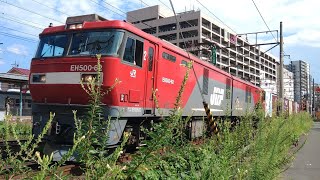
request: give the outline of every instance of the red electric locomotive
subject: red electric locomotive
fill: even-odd
[[[33,102],[32,112],[33,118],[33,133],[36,137],[42,130],[49,118],[49,112],[55,112],[55,126],[45,137],[45,153],[53,153],[57,157],[65,152],[72,143],[73,135],[75,128],[72,110],[77,110],[79,116],[84,115],[88,102],[88,96],[81,86],[80,81],[90,79],[97,74],[97,61],[96,54],[101,54],[102,76],[102,88],[106,89],[112,86],[117,78],[120,82],[102,99],[103,117],[119,117],[112,120],[109,136],[108,145],[117,146],[125,130],[133,131],[137,143],[141,139],[139,135],[141,122],[150,123],[168,115],[174,104],[187,69],[186,63],[193,61],[192,68],[182,98],[183,116],[193,116],[190,126],[195,127],[192,131],[191,137],[197,137],[203,134],[202,130],[204,125],[201,117],[206,116],[201,97],[203,95],[214,116],[239,116],[253,109],[260,99],[262,89],[229,74],[171,44],[144,32],[127,22],[107,20],[95,14],[67,18],[66,25],[46,28],[40,35],[40,43],[36,54],[31,63],[31,70],[29,83]],[[156,96],[161,114],[157,111],[152,91],[156,89]]]

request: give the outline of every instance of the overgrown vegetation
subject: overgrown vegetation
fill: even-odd
[[[48,176],[52,179],[64,179],[69,177],[61,173],[59,169],[74,154],[83,165],[84,176],[88,179],[273,179],[278,175],[282,168],[291,158],[289,151],[292,146],[301,135],[308,132],[312,124],[312,120],[309,114],[303,112],[286,118],[282,116],[270,118],[264,118],[263,109],[258,109],[253,113],[241,118],[239,125],[231,127],[230,119],[225,119],[219,123],[220,137],[206,137],[192,141],[188,140],[185,130],[190,119],[181,117],[183,109],[180,109],[181,96],[183,92],[183,88],[188,79],[189,71],[187,72],[175,103],[176,107],[164,121],[154,124],[151,129],[144,129],[145,133],[151,138],[145,141],[146,145],[134,154],[133,153],[131,162],[121,163],[117,161],[130,134],[124,133],[121,146],[112,152],[106,150],[106,143],[108,139],[108,131],[110,127],[110,118],[101,118],[102,110],[100,106],[102,96],[112,90],[102,91],[99,85],[101,64],[98,62],[98,77],[88,84],[83,84],[83,87],[89,95],[91,100],[87,116],[80,120],[74,111],[74,115],[77,130],[74,136],[74,145],[60,162],[52,162],[52,156],[42,155],[35,149],[49,128],[51,121],[55,118],[53,113],[41,135],[36,139],[29,135],[27,142],[21,145],[19,152],[12,152],[8,146],[2,150],[7,156],[0,165],[0,174],[7,179],[16,178],[28,178],[31,174],[33,179],[44,179]],[[1,137],[7,140],[11,136],[19,140],[17,126],[11,126],[4,121]],[[37,162],[40,170],[33,172],[23,164],[27,162]],[[121,81],[115,80],[115,86]]]
[[[0,121],[0,141],[4,140],[6,130],[4,129],[8,128],[9,132],[9,141],[11,136],[12,140],[13,138],[13,132],[14,134],[15,132],[19,139],[24,139],[28,137],[31,133],[32,129],[31,127],[31,123],[27,122],[13,121]],[[9,115],[6,119],[11,119]],[[8,122],[8,127],[6,127],[6,122]]]

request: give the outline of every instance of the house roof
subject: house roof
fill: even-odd
[[[28,75],[15,74],[11,73],[0,73],[0,82],[16,83],[20,83],[27,84],[28,82]]]
[[[17,74],[24,75],[28,76],[30,74],[30,70],[29,69],[25,69],[16,67],[14,67],[7,72],[8,73]]]

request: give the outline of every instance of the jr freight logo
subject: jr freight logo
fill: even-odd
[[[224,89],[218,88],[219,87],[214,87],[213,93],[211,94],[210,99],[210,104],[213,105],[220,106],[222,102],[224,95]]]

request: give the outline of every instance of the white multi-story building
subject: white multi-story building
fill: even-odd
[[[267,74],[263,71],[261,71],[260,76],[261,82],[260,87],[266,91],[266,93],[277,94],[277,82],[274,80],[267,79],[265,76]]]
[[[203,44],[213,44],[217,47],[217,59],[216,66],[222,70],[249,81],[256,85],[260,85],[264,81],[276,82],[277,78],[276,69],[278,65],[278,62],[275,57],[268,53],[265,53],[255,46],[249,43],[247,39],[239,36],[235,32],[206,15],[200,11],[189,11],[178,13],[176,18],[171,11],[167,11],[160,6],[154,6],[127,12],[127,21],[133,24],[144,31],[162,39],[166,40],[196,55],[202,59],[209,61],[211,54],[211,48]],[[264,79],[260,79],[263,72]]]
[[[294,101],[294,84],[293,73],[288,70],[284,68],[283,71],[283,78],[284,98],[290,100],[290,101]]]

